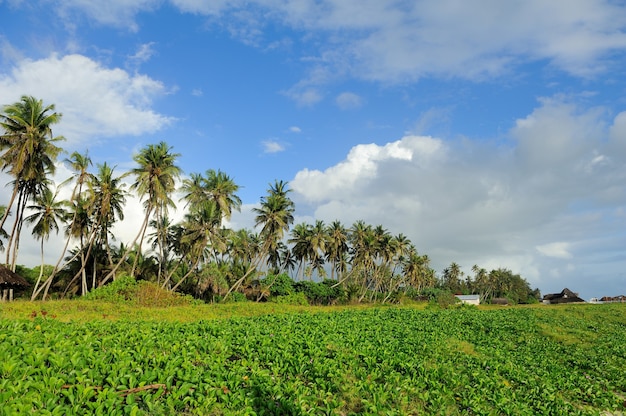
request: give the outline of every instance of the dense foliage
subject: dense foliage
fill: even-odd
[[[190,323],[96,321],[85,323],[62,323],[48,315],[16,320],[0,319],[0,349],[4,354],[0,367],[0,414],[267,414],[435,414],[586,415],[625,411],[626,379],[626,321],[623,304],[548,308],[512,308],[484,311],[473,308],[429,311],[392,307],[321,314],[285,314]]]
[[[180,155],[164,142],[146,145],[132,157],[136,167],[119,174],[107,162],[93,166],[87,153],[74,152],[64,161],[73,174],[59,185],[51,181],[61,148],[56,144],[64,138],[52,136],[52,128],[62,117],[55,107],[26,95],[19,102],[4,107],[0,115],[0,169],[10,175],[13,188],[8,205],[0,207],[0,249],[6,252],[5,264],[16,270],[20,237],[24,225],[31,226],[32,235],[41,242],[41,264],[36,277],[31,278],[31,299],[84,295],[122,275],[151,281],[164,289],[186,293],[207,301],[248,298],[260,301],[271,297],[266,277],[287,273],[295,283],[292,287],[312,304],[328,304],[340,301],[394,301],[409,293],[417,299],[425,290],[440,288],[452,293],[479,293],[484,300],[505,296],[514,303],[527,303],[538,297],[523,278],[506,269],[487,271],[474,265],[474,277],[465,276],[458,264],[452,263],[439,278],[431,267],[429,256],[420,253],[404,234],[393,235],[381,225],[374,226],[358,220],[348,227],[339,221],[293,224],[295,208],[287,181],[275,180],[254,209],[255,230],[233,230],[226,227],[226,222],[242,203],[237,194],[239,187],[230,176],[219,170],[210,169],[203,173],[190,173],[186,178],[177,163]],[[130,190],[141,199],[144,209],[143,220],[132,243],[114,245],[113,225],[124,219],[124,207]],[[66,241],[57,264],[46,267],[43,262],[47,239],[60,231],[65,231]],[[173,207],[184,211],[184,220],[173,224],[168,215]],[[64,186],[72,186],[68,200],[59,200],[59,190]],[[13,225],[3,229],[11,215]]]

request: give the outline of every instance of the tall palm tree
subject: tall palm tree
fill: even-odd
[[[54,144],[64,138],[60,136],[53,137],[51,126],[61,121],[61,114],[54,111],[54,105],[43,106],[43,100],[38,100],[31,96],[22,96],[19,102],[4,107],[0,117],[0,122],[3,132],[0,136],[0,151],[5,150],[0,157],[0,169],[7,172],[14,178],[13,189],[6,211],[0,220],[0,228],[2,228],[17,197],[21,204],[16,211],[15,223],[12,234],[20,230],[24,208],[29,200],[34,197],[47,177],[55,172],[55,160],[62,149]],[[18,242],[20,238],[14,237],[9,239]],[[12,258],[16,259],[16,252]],[[12,265],[14,271],[15,260]],[[10,244],[7,251],[11,249]]]
[[[34,288],[32,299],[33,301],[43,275],[44,265],[44,240],[48,240],[50,235],[53,231],[58,233],[59,227],[59,223],[67,220],[68,214],[66,209],[67,201],[56,201],[56,195],[47,187],[41,194],[35,197],[34,204],[27,207],[34,212],[25,218],[25,223],[34,224],[32,233],[37,239],[41,240],[41,256],[40,273]]]
[[[294,219],[293,214],[295,210],[295,205],[288,195],[291,190],[287,189],[287,183],[283,181],[276,181],[268,190],[268,195],[261,198],[261,207],[252,209],[256,213],[255,222],[255,227],[261,227],[260,234],[263,241],[263,251],[266,256],[277,250],[278,242],[282,240],[285,234],[288,230]],[[267,264],[276,268],[278,264]]]
[[[280,256],[280,243],[294,220],[293,214],[295,210],[295,205],[288,195],[290,191],[287,187],[287,182],[276,180],[274,184],[270,185],[267,196],[261,198],[261,203],[259,208],[254,208],[253,211],[257,214],[255,218],[255,227],[262,227],[259,234],[262,241],[256,260],[252,262],[244,273],[229,289],[224,298],[226,299],[231,292],[239,287],[254,271],[265,260],[266,265],[273,268],[275,270],[279,270]]]
[[[318,277],[325,277],[325,272],[323,268],[324,262],[324,253],[326,252],[328,237],[326,227],[322,220],[316,220],[315,224],[311,227],[310,242],[310,249],[311,247],[310,258],[312,266],[311,272],[316,271]]]
[[[75,174],[62,183],[61,186],[69,181],[74,180],[74,187],[69,202],[69,206],[75,206],[80,198],[86,182],[90,179],[91,175],[88,170],[92,163],[87,153],[83,154],[74,151],[70,156],[63,161],[69,166],[71,170],[75,172]],[[66,232],[66,241],[58,260],[48,279],[52,280],[58,271],[69,246],[72,237],[71,233]],[[70,230],[74,226],[73,224],[78,220],[79,210],[73,208],[69,226]],[[37,291],[33,290],[33,301]]]
[[[18,196],[16,205],[15,218],[9,237],[6,256],[6,264],[11,266],[11,270],[15,270],[19,247],[21,232],[24,222],[23,218],[26,211],[28,202],[45,191],[50,184],[50,182],[47,178],[43,177],[42,178],[29,180],[21,180],[18,186]]]
[[[143,148],[133,159],[139,166],[130,171],[136,178],[130,189],[136,191],[138,196],[144,200],[145,217],[140,229],[131,246],[137,246],[140,251],[143,245],[143,241],[150,219],[154,213],[158,224],[163,216],[167,214],[168,208],[176,206],[171,198],[176,186],[176,182],[182,171],[176,164],[176,159],[181,155],[171,152],[172,148],[164,142],[156,144],[151,144]],[[114,275],[119,267],[128,258],[126,253],[101,282],[103,284]],[[136,256],[131,271],[131,276],[134,276],[135,269],[139,255]]]
[[[192,213],[206,209],[207,204],[211,205],[210,210],[216,210],[219,220],[217,228],[222,227],[223,220],[230,220],[233,210],[239,211],[241,206],[241,200],[235,193],[240,189],[233,179],[220,170],[216,171],[211,169],[206,171],[206,177],[196,173],[191,174],[189,178],[183,181],[182,190],[184,194],[183,198]],[[215,250],[218,246],[209,241],[212,247],[213,257],[216,261],[218,252]]]
[[[291,250],[294,258],[298,263],[298,269],[296,275],[296,280],[301,280],[306,267],[306,263],[310,256],[309,255],[311,251],[311,239],[310,241],[311,227],[309,224],[303,222],[296,225],[291,229],[290,233],[291,237],[287,242],[293,246]]]
[[[241,199],[236,194],[240,187],[235,183],[233,179],[223,172],[219,170],[217,171],[211,169],[206,172],[205,187],[208,192],[209,200],[214,201],[219,210],[223,219],[230,220],[231,216],[233,210],[239,211],[242,203]]]
[[[348,234],[346,229],[339,220],[334,220],[328,227],[326,231],[328,238],[328,243],[326,249],[326,260],[331,263],[331,279],[334,280],[336,272],[340,275],[340,271],[345,271],[346,264],[343,261],[349,249],[348,242]]]
[[[227,244],[220,238],[221,235],[219,225],[221,221],[221,212],[215,202],[210,202],[199,207],[185,216],[183,223],[183,230],[182,240],[189,248],[188,252],[193,260],[191,266],[186,274],[182,277],[174,288],[176,288],[195,270],[204,258],[211,255],[207,250],[209,244],[220,246]],[[167,278],[162,286],[165,287],[169,282]]]

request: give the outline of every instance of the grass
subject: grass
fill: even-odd
[[[350,309],[369,309],[377,306],[375,305],[309,306],[268,303],[245,302],[217,304],[207,304],[161,307],[139,306],[122,302],[117,303],[104,301],[84,300],[77,300],[29,301],[15,301],[8,303],[0,303],[0,318],[16,320],[25,319],[30,319],[34,316],[41,316],[43,312],[48,319],[56,319],[62,322],[87,322],[97,320],[121,321],[176,322],[186,323],[204,320],[227,319],[238,317],[251,317],[275,314],[298,313],[330,313]],[[425,305],[402,306],[422,309]]]

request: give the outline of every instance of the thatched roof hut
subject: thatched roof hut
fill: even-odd
[[[3,265],[0,265],[0,290],[9,289],[17,289],[24,288],[30,286],[29,282],[19,275]]]

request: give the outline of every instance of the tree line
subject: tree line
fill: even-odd
[[[6,266],[16,271],[22,229],[25,224],[40,243],[41,265],[33,283],[31,299],[83,295],[123,275],[154,282],[167,290],[184,292],[206,300],[227,299],[234,296],[264,299],[276,292],[280,276],[289,276],[292,282],[310,282],[295,286],[311,291],[315,283],[321,283],[352,301],[393,301],[400,295],[422,297],[438,289],[454,293],[479,293],[484,299],[507,297],[516,302],[527,302],[539,296],[524,279],[507,269],[486,270],[474,265],[473,276],[466,276],[454,262],[438,278],[427,255],[421,254],[404,234],[393,235],[381,225],[374,226],[359,220],[348,226],[338,221],[294,224],[295,205],[290,196],[289,183],[279,180],[272,182],[255,209],[255,228],[234,230],[225,226],[234,211],[240,211],[242,201],[237,194],[239,187],[230,176],[220,170],[209,169],[203,173],[192,173],[185,177],[177,162],[179,155],[165,142],[147,145],[132,156],[136,167],[120,174],[108,163],[93,165],[88,153],[73,152],[63,160],[74,174],[59,185],[52,181],[58,159],[63,152],[59,144],[65,138],[53,135],[52,128],[63,117],[54,108],[31,96],[23,96],[20,101],[4,107],[0,116],[0,169],[11,177],[11,194],[7,205],[0,207],[0,250],[4,251]],[[124,219],[124,206],[131,191],[143,202],[144,216],[133,242],[116,244],[113,225]],[[45,243],[54,232],[65,234],[64,248],[55,265],[44,265]],[[181,206],[185,209],[182,221],[174,223],[169,216],[170,210]],[[59,199],[61,187],[72,187],[69,199]],[[178,202],[174,196],[183,195]]]

